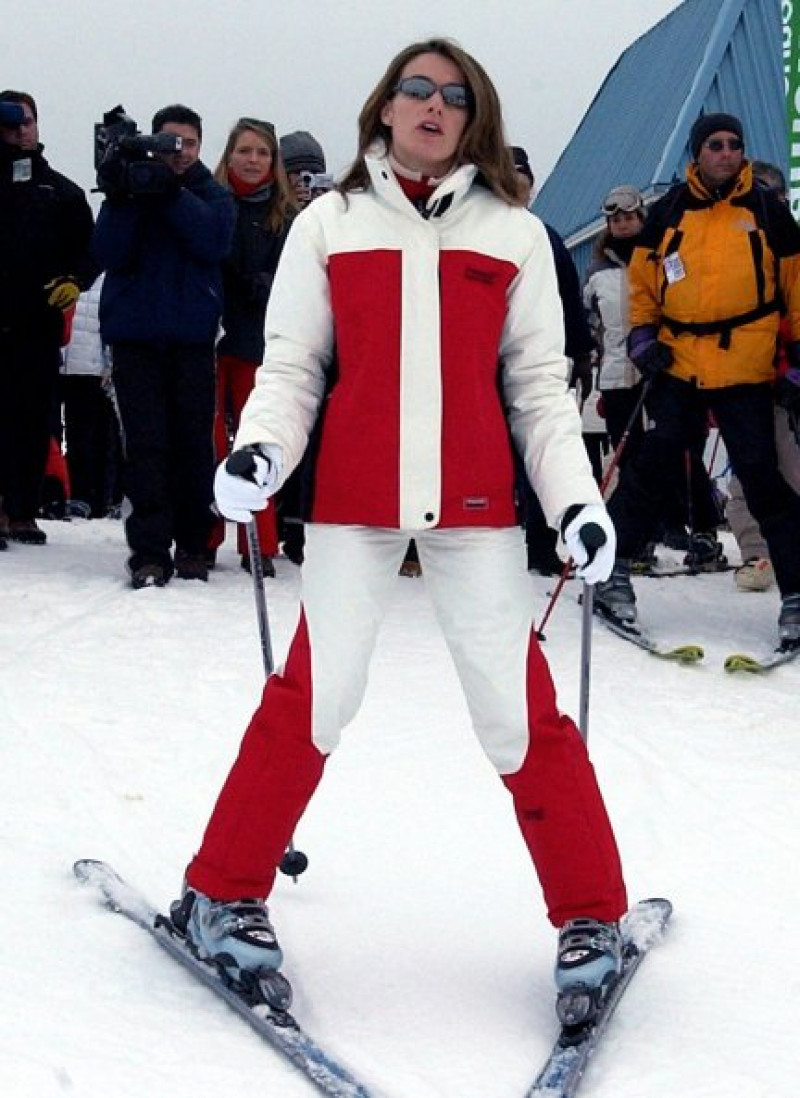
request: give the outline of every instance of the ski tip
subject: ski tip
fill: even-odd
[[[726,657],[724,664],[725,671],[731,673],[741,671],[752,673],[758,673],[764,669],[760,661],[755,658],[743,653],[735,653]]]
[[[701,645],[688,644],[672,649],[668,656],[683,665],[688,665],[696,663],[704,659],[705,653]]]
[[[88,881],[102,867],[106,864],[98,859],[83,858],[76,860],[73,864],[73,872],[76,878],[83,882]]]
[[[635,904],[624,918],[624,936],[640,950],[647,950],[660,939],[673,912],[673,905],[668,899],[654,897]]]

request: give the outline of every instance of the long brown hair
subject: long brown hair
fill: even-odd
[[[273,233],[281,233],[290,219],[299,209],[296,199],[281,158],[279,145],[273,128],[270,123],[251,118],[241,118],[232,128],[229,134],[221,157],[214,172],[215,180],[232,191],[228,171],[228,161],[239,138],[245,132],[252,132],[266,142],[272,154],[272,174],[273,190],[266,214],[266,224]]]
[[[365,158],[370,146],[382,138],[388,149],[391,145],[391,129],[381,121],[381,110],[390,99],[405,67],[418,56],[428,53],[435,53],[449,60],[460,69],[471,92],[470,118],[456,150],[455,165],[470,163],[477,167],[487,185],[499,198],[512,205],[521,205],[515,169],[507,149],[500,101],[493,83],[479,62],[451,40],[434,38],[409,45],[392,60],[383,76],[366,101],[359,116],[359,137],[356,158],[336,188],[343,193],[369,188],[370,182]]]

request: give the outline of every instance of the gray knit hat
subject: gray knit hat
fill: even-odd
[[[744,143],[743,129],[741,121],[735,116],[725,113],[711,113],[700,116],[694,124],[691,131],[689,144],[693,159],[697,160],[702,145],[712,134],[720,132],[729,132],[735,134]]]
[[[317,174],[326,172],[326,163],[324,153],[321,146],[308,131],[296,131],[280,138],[280,152],[287,172],[309,171]]]

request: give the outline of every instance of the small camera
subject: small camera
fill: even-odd
[[[322,192],[331,190],[334,185],[333,175],[325,173],[315,173],[308,171],[303,171],[299,173],[300,182],[311,191]]]

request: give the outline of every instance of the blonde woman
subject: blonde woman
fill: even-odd
[[[218,461],[228,455],[228,415],[232,415],[235,430],[264,353],[264,318],[274,275],[297,206],[280,157],[277,139],[271,123],[253,118],[241,118],[231,129],[214,178],[233,193],[236,206],[236,227],[231,251],[223,266],[224,306],[222,320],[223,335],[217,346],[216,401],[214,427],[214,442]],[[279,552],[274,506],[256,518],[265,576],[275,576],[272,558]],[[214,524],[209,540],[209,558],[212,562],[224,539],[225,525],[223,519]],[[243,567],[250,568],[249,552],[245,529],[240,526],[237,539]]]

